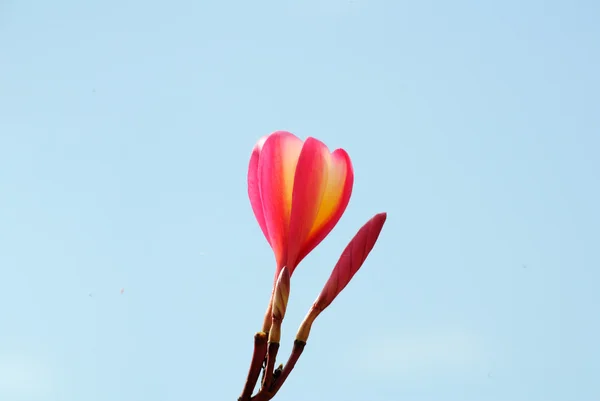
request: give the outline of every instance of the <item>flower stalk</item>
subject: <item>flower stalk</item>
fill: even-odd
[[[272,308],[271,326],[268,337],[268,346],[266,366],[262,386],[262,391],[268,391],[272,383],[275,364],[278,351],[281,334],[281,327],[285,314],[289,297],[290,289],[290,274],[288,268],[284,267],[281,272],[275,286]]]
[[[238,401],[248,401],[250,398],[258,380],[267,349],[267,334],[263,332],[257,332],[254,337],[254,349],[246,381],[241,395],[238,399]]]

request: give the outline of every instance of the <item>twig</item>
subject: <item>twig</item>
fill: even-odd
[[[238,399],[238,401],[249,401],[252,393],[258,379],[267,350],[267,341],[268,335],[264,332],[257,332],[254,337],[254,350],[246,381],[241,395]]]
[[[261,389],[255,396],[250,399],[250,401],[269,401],[275,396],[282,386],[291,372],[302,353],[306,344],[304,341],[296,340],[295,339],[293,348],[289,358],[278,377],[274,378],[272,383],[268,388],[264,386]]]

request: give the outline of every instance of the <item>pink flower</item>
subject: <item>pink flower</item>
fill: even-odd
[[[325,144],[312,137],[307,138],[304,142],[291,133],[284,131],[278,131],[260,139],[254,148],[250,159],[248,175],[248,192],[253,211],[260,226],[275,255],[277,265],[275,279],[283,267],[287,266],[290,276],[300,261],[324,239],[338,222],[347,206],[351,195],[354,175],[352,165],[348,155],[342,148],[330,153]]]

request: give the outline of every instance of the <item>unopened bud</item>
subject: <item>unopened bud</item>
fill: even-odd
[[[319,314],[331,304],[331,303],[350,281],[363,264],[376,242],[383,226],[386,220],[386,213],[379,213],[369,220],[357,233],[344,250],[332,272],[322,291],[301,324],[296,335],[296,340],[306,342],[310,333],[311,327],[314,321]]]
[[[327,308],[351,280],[356,273],[361,267],[374,246],[378,238],[386,219],[386,213],[379,213],[365,223],[349,243],[340,257],[323,289],[316,301],[314,307],[321,310]]]
[[[271,329],[269,333],[269,342],[279,343],[281,332],[281,323],[285,316],[290,290],[290,274],[286,266],[280,272],[275,288],[273,300],[272,315],[272,322]]]

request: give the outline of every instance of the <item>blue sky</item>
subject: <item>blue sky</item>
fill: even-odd
[[[354,280],[315,324],[302,359],[276,399],[282,401],[529,401],[598,400],[600,393],[596,375],[600,349],[599,296],[600,110],[600,7],[594,1],[431,1],[323,0],[242,2],[106,0],[102,2],[3,0],[0,5],[0,398],[4,401],[148,401],[233,400],[239,396],[250,358],[253,333],[260,328],[270,289],[275,260],[252,214],[246,191],[247,164],[253,144],[261,136],[280,129],[323,140],[330,148],[344,147],[353,160],[356,175],[353,196],[341,222],[295,272],[279,356],[287,357],[296,329],[349,239],[375,212],[388,211],[388,219],[376,248]]]

